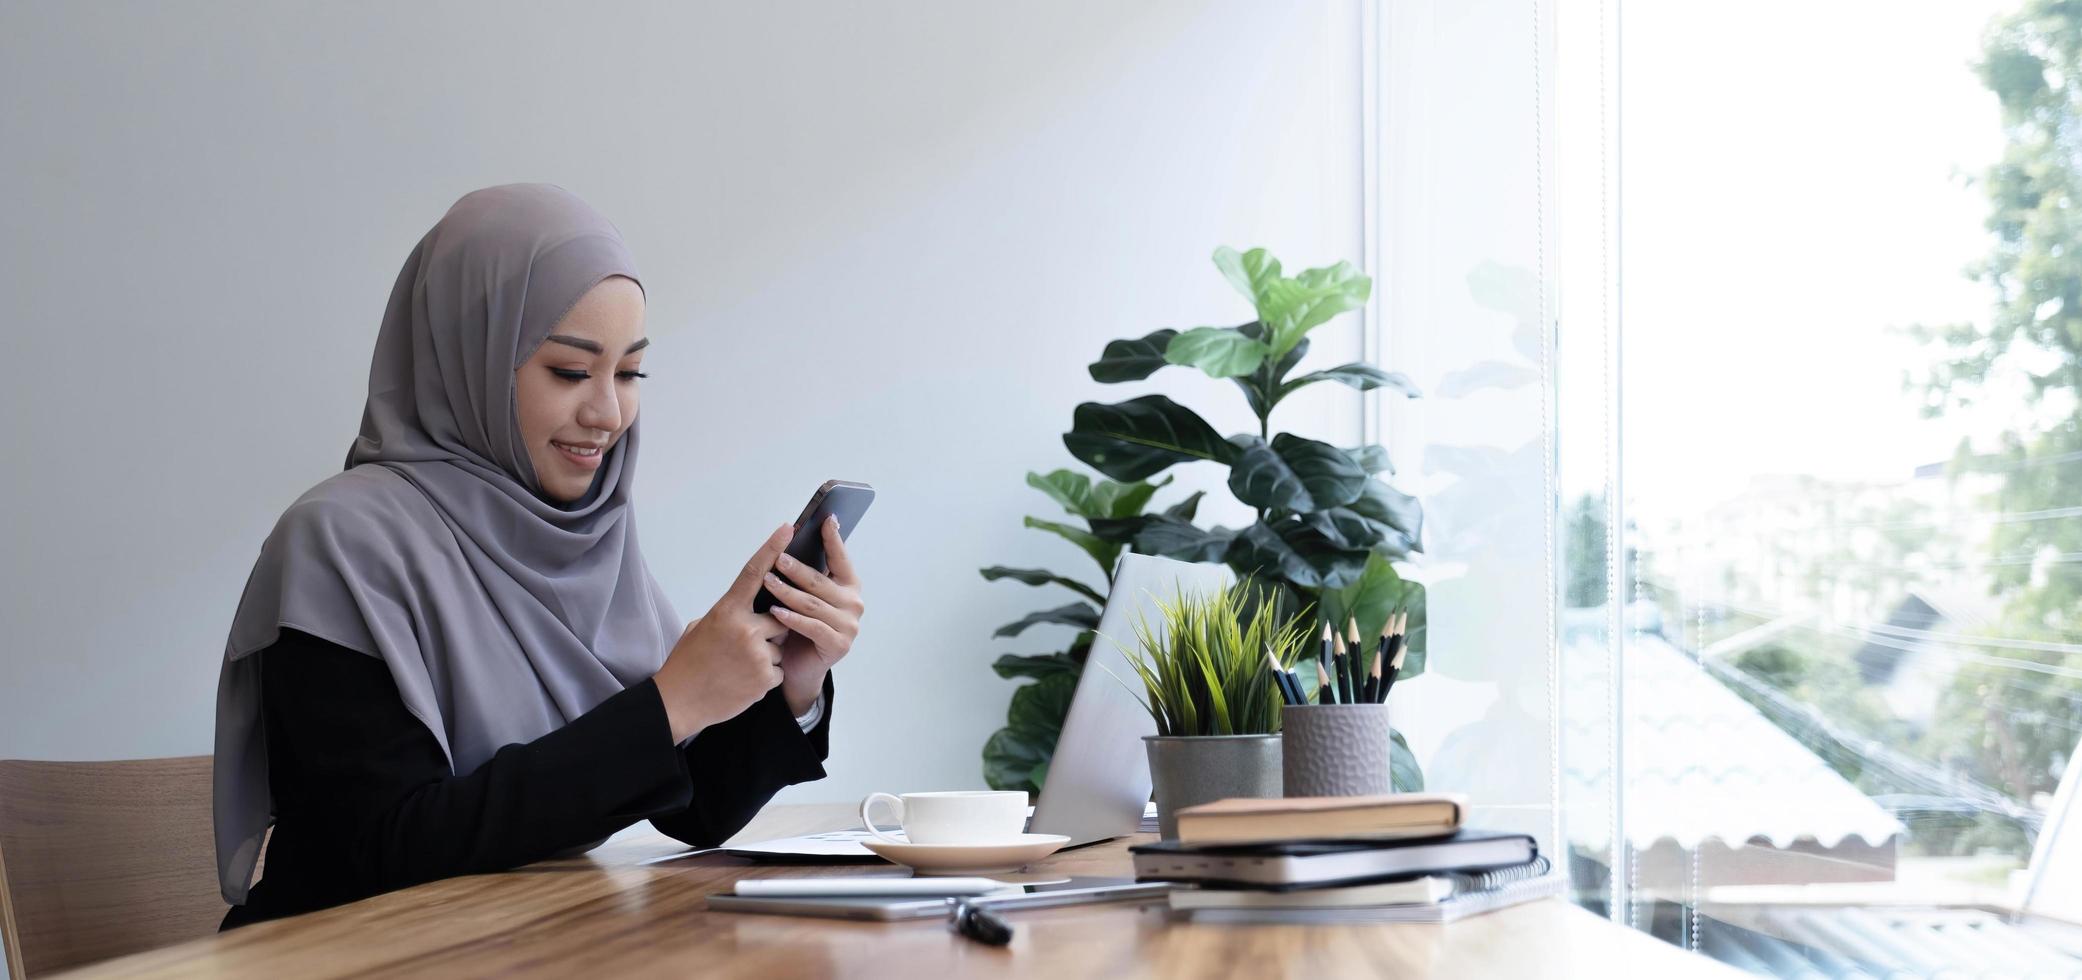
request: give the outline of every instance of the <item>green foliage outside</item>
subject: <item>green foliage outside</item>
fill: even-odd
[[[2011,645],[1988,645],[1961,667],[1941,703],[1930,746],[1951,764],[1977,774],[2020,802],[2054,789],[2082,730],[2082,660],[2073,653],[2019,646],[2082,643],[2082,519],[2062,511],[2082,502],[2082,262],[2082,1],[2030,0],[2014,14],[1996,20],[1985,38],[1979,75],[2000,102],[2006,144],[2003,156],[1981,180],[1991,206],[1985,225],[1994,238],[1988,256],[1968,273],[1988,289],[1994,302],[1987,322],[1915,328],[1939,357],[1928,376],[1911,381],[1929,415],[1936,415],[1995,399],[2011,401],[2006,382],[2025,381],[2028,408],[1992,453],[1961,447],[1952,464],[1955,473],[1994,473],[2000,484],[1983,509],[2009,517],[1994,525],[1989,568],[2004,615],[1985,635]]]

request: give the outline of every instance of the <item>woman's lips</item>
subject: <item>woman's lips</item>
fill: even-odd
[[[604,458],[606,447],[602,447],[590,455],[585,455],[575,452],[564,444],[552,441],[552,445],[566,461],[581,469],[594,470],[600,466]]]

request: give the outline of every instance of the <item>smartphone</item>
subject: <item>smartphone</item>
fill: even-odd
[[[785,553],[811,568],[828,573],[821,524],[829,516],[837,516],[840,540],[846,540],[874,499],[875,491],[869,484],[829,479],[817,489],[794,524],[795,530]],[[758,614],[767,612],[778,600],[763,586],[753,601],[753,611]]]
[[[953,907],[954,898],[921,896],[763,896],[712,894],[705,899],[709,910],[814,916],[881,921],[889,921],[929,917],[945,918]],[[1171,887],[1170,882],[1138,882],[1128,878],[1072,877],[1028,884],[1007,881],[1005,891],[966,899],[971,904],[999,910],[1113,902],[1161,902]]]

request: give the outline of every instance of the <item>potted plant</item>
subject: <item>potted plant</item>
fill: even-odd
[[[1159,330],[1139,338],[1112,341],[1088,371],[1095,381],[1111,384],[1142,380],[1168,365],[1188,366],[1236,386],[1258,421],[1257,431],[1222,437],[1192,409],[1156,393],[1112,404],[1088,402],[1076,406],[1064,444],[1071,454],[1114,481],[1143,481],[1176,464],[1206,460],[1229,468],[1227,486],[1237,499],[1257,510],[1257,520],[1247,528],[1198,527],[1189,514],[1160,513],[1090,520],[1091,535],[1145,553],[1191,561],[1219,561],[1284,593],[1283,609],[1315,608],[1311,636],[1328,623],[1342,636],[1348,620],[1356,620],[1362,637],[1375,637],[1396,608],[1408,611],[1404,680],[1425,670],[1427,629],[1423,585],[1403,579],[1392,565],[1421,551],[1422,510],[1416,499],[1393,488],[1379,475],[1394,473],[1387,451],[1377,444],[1345,448],[1270,428],[1270,415],[1283,400],[1305,387],[1326,382],[1417,397],[1419,393],[1408,377],[1365,363],[1350,363],[1293,376],[1309,348],[1309,332],[1366,302],[1372,282],[1343,262],[1289,276],[1264,248],[1241,253],[1226,247],[1215,250],[1214,265],[1254,305],[1255,319],[1236,326]],[[1390,753],[1397,790],[1422,789],[1421,774],[1399,733],[1394,733]]]
[[[1154,598],[1161,612],[1160,624],[1137,620],[1135,643],[1127,660],[1141,682],[1142,700],[1156,722],[1157,734],[1145,738],[1162,836],[1176,838],[1176,812],[1184,807],[1231,797],[1278,797],[1282,794],[1280,728],[1282,701],[1267,660],[1268,651],[1286,668],[1304,656],[1308,623],[1302,614],[1281,617],[1277,595],[1246,580],[1219,591]]]

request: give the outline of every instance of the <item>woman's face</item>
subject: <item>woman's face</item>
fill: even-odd
[[[591,288],[552,330],[550,335],[516,372],[515,389],[520,431],[542,490],[553,502],[570,503],[585,496],[606,455],[636,419],[644,333],[644,298],[640,287],[631,279],[613,275]]]

